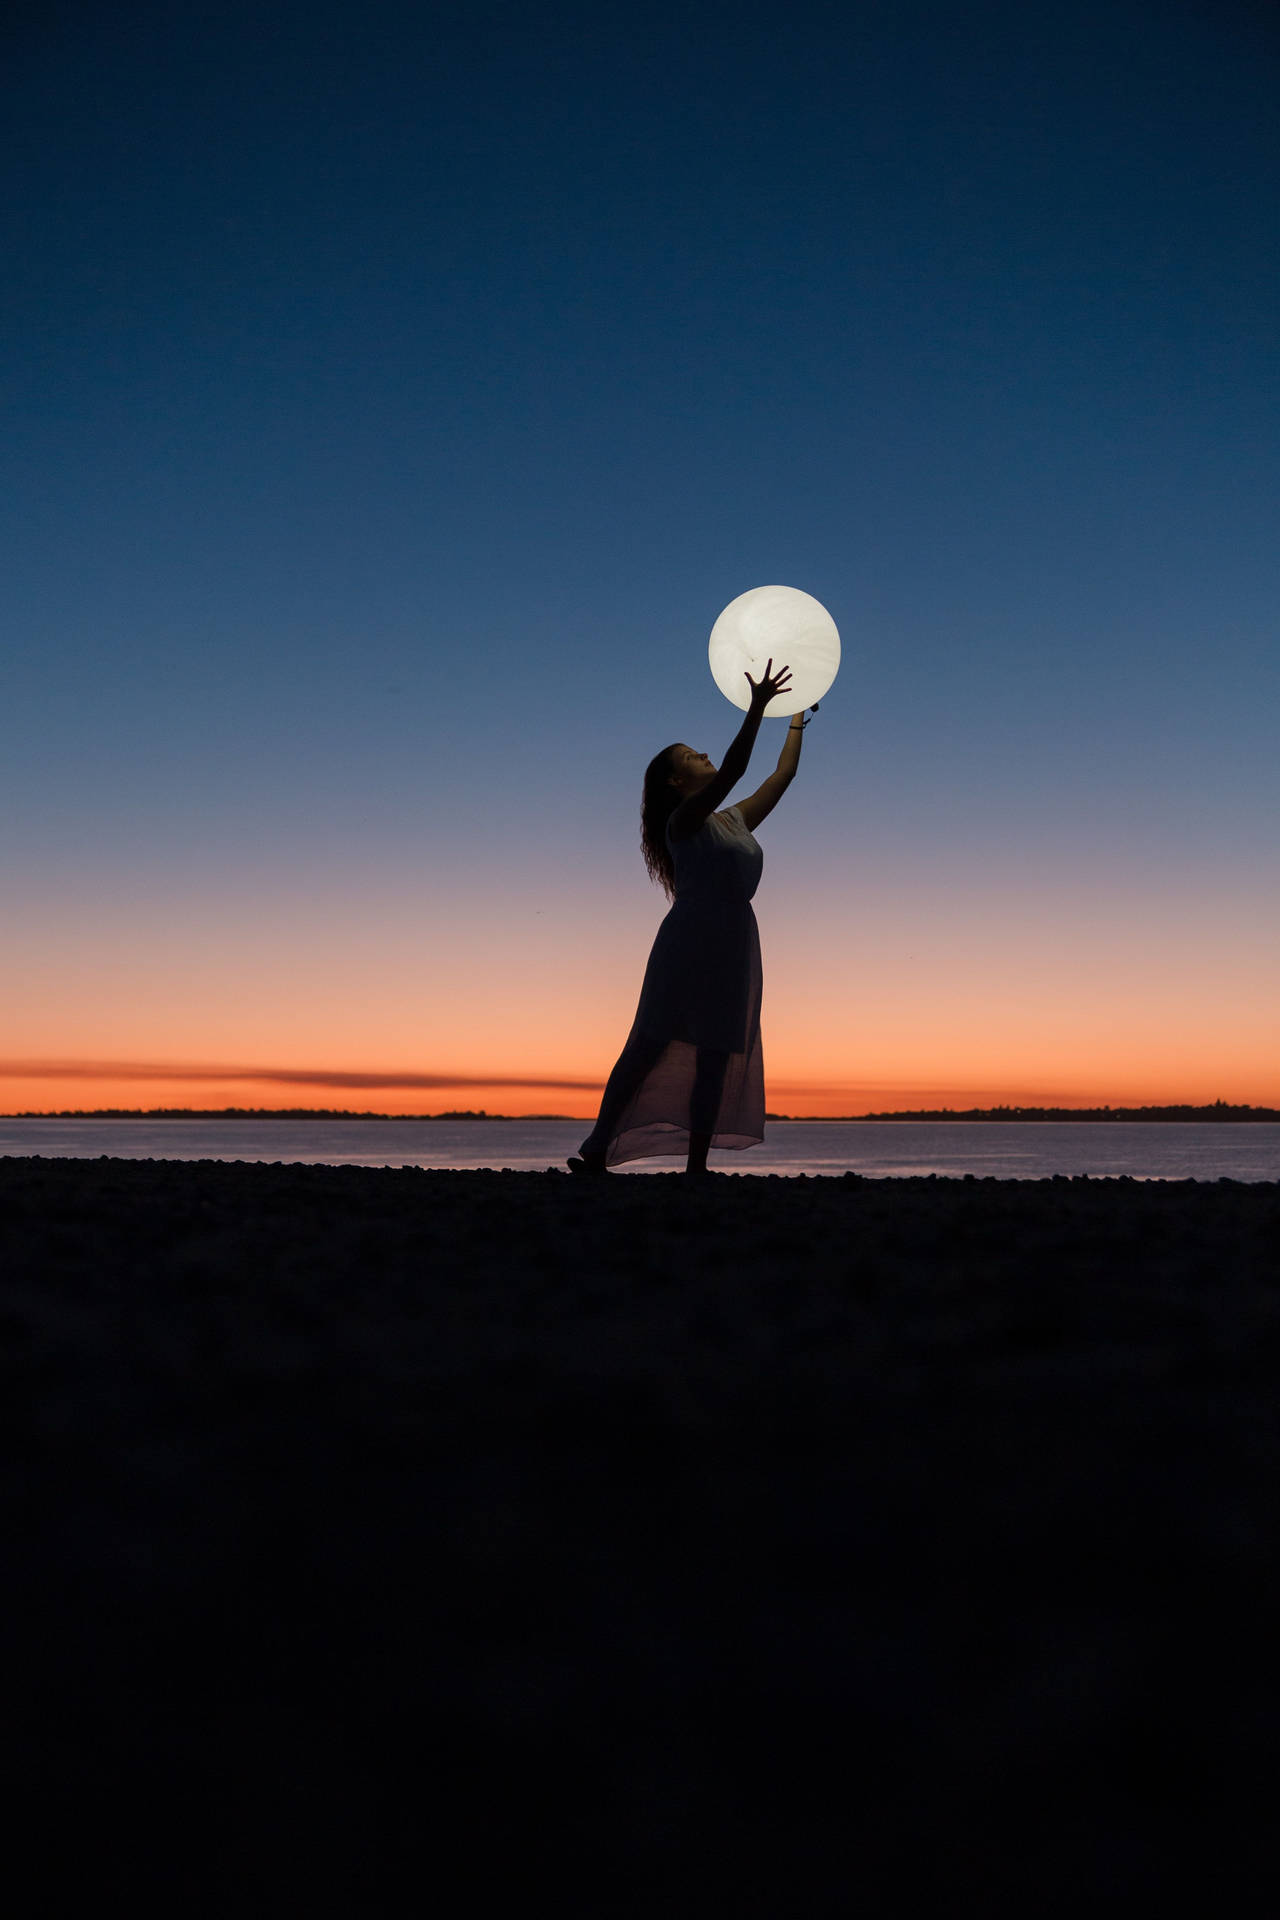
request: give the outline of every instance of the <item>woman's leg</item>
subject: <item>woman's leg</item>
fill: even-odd
[[[691,1129],[686,1171],[694,1175],[707,1172],[707,1157],[719,1112],[729,1057],[727,1051],[698,1048],[690,1115]]]
[[[611,1073],[605,1087],[597,1120],[593,1129],[580,1148],[583,1163],[587,1171],[603,1171],[605,1155],[623,1112],[663,1050],[664,1043],[641,1036],[629,1039]]]

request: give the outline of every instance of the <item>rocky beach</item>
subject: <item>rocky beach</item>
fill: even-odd
[[[160,1883],[177,1910],[390,1912],[461,1864],[473,1906],[499,1885],[601,1915],[892,1911],[921,1896],[942,1912],[980,1900],[1023,1911],[1140,1910],[1195,1887],[1230,1907],[1273,1868],[1270,1807],[1280,1754],[1274,1645],[1280,1586],[1280,1190],[1273,1184],[738,1177],[575,1180],[565,1175],[193,1162],[0,1158],[0,1236],[9,1450],[10,1804],[41,1842],[52,1889],[90,1810],[110,1824],[133,1890]]]

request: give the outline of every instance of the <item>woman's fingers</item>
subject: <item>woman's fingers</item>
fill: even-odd
[[[769,658],[759,681],[754,680],[749,671],[744,671],[744,675],[755,695],[767,690],[766,702],[776,696],[789,690],[791,679],[791,669],[786,666],[779,669],[777,675],[772,674],[772,657]]]

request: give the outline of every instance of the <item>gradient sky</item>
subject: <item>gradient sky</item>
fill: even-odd
[[[640,775],[652,752],[678,738],[720,757],[740,719],[710,681],[705,639],[721,606],[751,585],[782,580],[819,596],[842,628],[844,668],[807,739],[800,778],[764,829],[765,1066],[771,1108],[828,1113],[946,1103],[1280,1099],[1279,645],[1280,31],[1273,8],[1247,4],[868,4],[414,7],[182,3],[33,8],[9,42],[3,150],[4,360],[0,1108],[231,1104],[587,1112],[629,1025],[661,899],[637,846]],[[782,724],[765,725],[748,785],[772,767]]]

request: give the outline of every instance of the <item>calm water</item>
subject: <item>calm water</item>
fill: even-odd
[[[880,1177],[926,1174],[1031,1179],[1057,1174],[1163,1179],[1271,1181],[1280,1179],[1280,1123],[770,1123],[764,1145],[741,1153],[713,1153],[711,1164],[727,1172],[761,1175],[835,1174],[849,1169]],[[587,1130],[583,1122],[428,1122],[357,1120],[0,1120],[0,1155],[226,1160],[529,1170],[562,1165]],[[671,1172],[681,1163],[674,1158],[636,1163],[621,1172]]]

